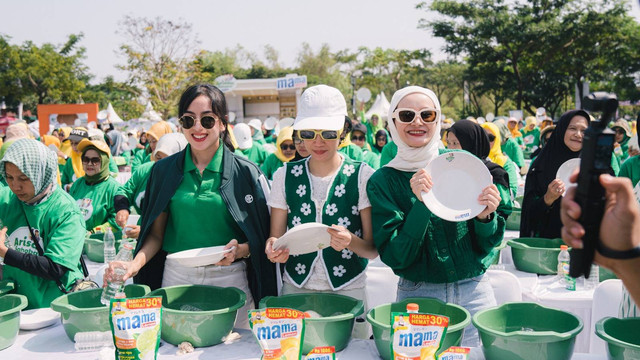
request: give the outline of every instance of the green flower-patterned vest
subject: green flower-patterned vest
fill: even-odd
[[[316,222],[316,210],[322,211],[321,222],[327,225],[339,225],[344,226],[358,237],[362,237],[362,225],[358,208],[359,192],[358,182],[359,174],[362,163],[354,161],[345,156],[341,167],[328,190],[327,198],[323,208],[317,210],[311,196],[311,182],[308,167],[308,159],[286,163],[285,194],[289,209],[287,225],[289,229],[304,223]],[[302,287],[308,279],[312,269],[320,254],[322,255],[330,284],[334,290],[339,290],[348,284],[366,269],[368,260],[358,257],[353,251],[346,249],[339,252],[329,247],[318,252],[290,257],[285,266],[285,271],[297,286]]]

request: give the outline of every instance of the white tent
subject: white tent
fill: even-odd
[[[109,103],[107,109],[106,108],[107,115],[107,119],[112,123],[122,123],[123,121],[115,111],[111,103]]]
[[[161,121],[163,120],[160,114],[153,109],[151,102],[147,102],[147,104],[144,112],[140,118],[140,120],[144,119],[149,120],[153,122],[157,121]]]
[[[386,119],[387,117],[390,106],[390,104],[385,95],[383,91],[377,95],[375,100],[373,104],[369,110],[365,113],[365,117],[369,120],[372,114],[378,114],[382,118]]]

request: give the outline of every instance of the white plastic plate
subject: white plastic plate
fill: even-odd
[[[22,310],[20,317],[20,330],[35,330],[50,326],[60,321],[60,313],[55,311],[50,308],[38,308],[40,309]]]
[[[225,246],[216,246],[212,247],[198,248],[179,252],[168,255],[166,259],[172,259],[178,261],[182,266],[189,267],[197,267],[215,264],[222,260],[225,254],[231,251],[234,248],[224,249]]]
[[[579,169],[580,165],[580,158],[574,158],[569,160],[568,160],[561,165],[558,169],[556,174],[556,178],[562,180],[565,186],[565,192],[563,193],[563,197],[566,193],[566,190],[573,184],[569,180],[570,177],[574,171],[574,170]]]
[[[327,230],[329,226],[319,223],[306,223],[297,226],[289,230],[281,237],[274,242],[273,249],[276,250],[288,248],[290,255],[298,255],[310,253],[323,249],[330,246],[330,240],[331,236]]]
[[[423,202],[433,214],[445,220],[455,222],[465,221],[471,219],[479,214],[485,209],[484,205],[479,204],[478,199],[483,189],[492,184],[492,177],[488,169],[481,160],[468,152],[449,152],[440,155],[426,166],[426,170],[432,178],[433,188],[427,193],[422,193]]]

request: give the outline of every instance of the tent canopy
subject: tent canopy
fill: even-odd
[[[377,95],[375,100],[373,104],[369,110],[365,113],[365,117],[369,120],[372,114],[378,114],[381,118],[386,119],[387,117],[390,106],[390,104],[385,95],[383,91]]]

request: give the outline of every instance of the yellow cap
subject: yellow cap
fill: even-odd
[[[95,140],[83,139],[78,145],[78,150],[80,153],[84,152],[84,149],[89,146],[93,146],[99,150],[105,153],[109,156],[111,155],[109,146],[104,142],[103,141]]]

